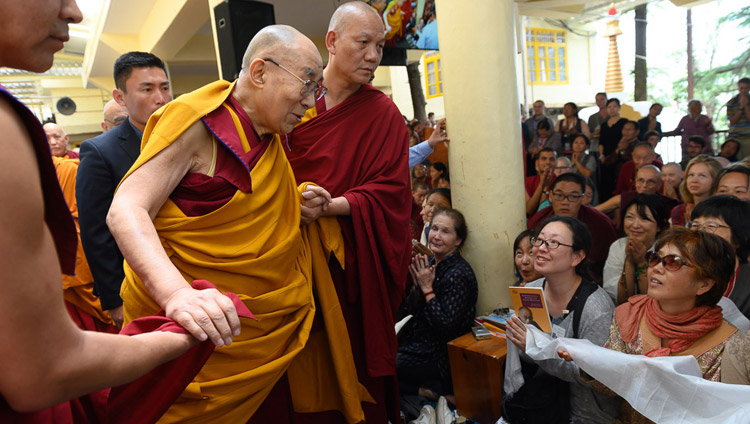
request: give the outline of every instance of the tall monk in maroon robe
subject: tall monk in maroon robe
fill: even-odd
[[[401,114],[389,98],[368,84],[382,57],[383,25],[377,13],[364,3],[352,2],[340,6],[332,17],[325,43],[331,56],[323,76],[328,91],[290,135],[281,139],[298,183],[310,180],[331,192],[333,200],[324,215],[337,215],[345,243],[345,264],[330,259],[329,267],[347,325],[359,379],[377,403],[362,403],[367,422],[399,422],[395,362],[397,343],[394,328],[394,312],[402,299],[410,256],[409,225],[411,202],[408,166],[408,133]]]

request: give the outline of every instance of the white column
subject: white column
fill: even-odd
[[[452,0],[436,0],[445,109],[451,141],[449,155],[453,206],[465,214],[469,230],[469,235],[463,254],[471,264],[479,282],[478,314],[485,314],[499,305],[511,306],[508,288],[514,280],[513,254],[512,247],[515,236],[526,227],[523,165],[520,122],[520,108],[516,70],[515,14],[513,1],[507,0],[474,0],[467,2]]]

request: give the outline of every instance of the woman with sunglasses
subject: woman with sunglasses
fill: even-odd
[[[575,337],[573,306],[574,298],[588,293],[578,324],[577,338],[586,339],[600,346],[606,341],[614,307],[613,303],[605,291],[588,279],[587,260],[592,242],[588,228],[580,221],[572,217],[556,216],[548,219],[542,224],[537,236],[531,239],[534,267],[545,278],[529,283],[525,287],[542,287],[555,333],[559,336]],[[568,383],[570,390],[570,422],[611,423],[616,415],[617,403],[615,399],[596,392],[579,378],[579,368],[574,364],[559,360],[543,361],[536,363],[543,371]],[[507,339],[517,346],[521,352],[525,352],[527,328],[517,317],[508,321],[506,328]],[[522,354],[522,361],[529,362],[534,361]]]
[[[688,228],[705,231],[721,237],[735,248],[735,264],[732,276],[723,295],[733,301],[738,308],[746,317],[750,318],[750,265],[747,260],[750,252],[750,204],[732,195],[715,195],[696,205],[691,216],[691,221],[686,224]]]
[[[694,355],[705,380],[735,383],[748,376],[737,376],[737,369],[748,369],[748,363],[733,364],[732,369],[735,373],[722,371],[722,360],[727,342],[737,337],[744,339],[747,335],[738,332],[735,327],[723,320],[722,309],[717,304],[721,298],[734,269],[735,257],[732,247],[718,236],[702,231],[696,231],[681,227],[675,227],[664,232],[655,245],[655,250],[647,254],[649,294],[632,296],[627,303],[616,307],[609,338],[603,347],[628,354],[645,355],[650,357]],[[620,422],[637,423],[650,422],[624,402],[619,415]],[[597,389],[614,394],[598,382],[589,381]],[[566,360],[572,360],[567,352],[561,350],[557,353]]]
[[[610,247],[603,274],[603,287],[612,298],[617,305],[624,303],[632,295],[646,293],[648,285],[646,270],[645,254],[654,244],[660,233],[668,228],[668,210],[661,196],[654,194],[638,194],[625,205],[621,224],[626,236],[615,241]]]

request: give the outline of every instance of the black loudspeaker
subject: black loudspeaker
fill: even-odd
[[[257,1],[243,0],[226,0],[214,8],[215,29],[218,42],[222,74],[222,78],[228,81],[234,81],[238,76],[241,69],[243,56],[248,45],[252,38],[264,27],[275,24],[275,19],[273,5]]]
[[[72,115],[76,110],[76,103],[68,96],[60,98],[56,104],[57,109],[61,114],[66,115]]]

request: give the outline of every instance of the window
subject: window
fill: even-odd
[[[566,42],[566,32],[551,29],[529,28],[526,33],[526,41],[528,65],[528,82],[535,85],[564,84],[568,84],[567,71]]]
[[[438,97],[443,95],[442,78],[440,60],[440,54],[437,52],[424,53],[424,71],[426,82],[426,97],[429,98]]]

